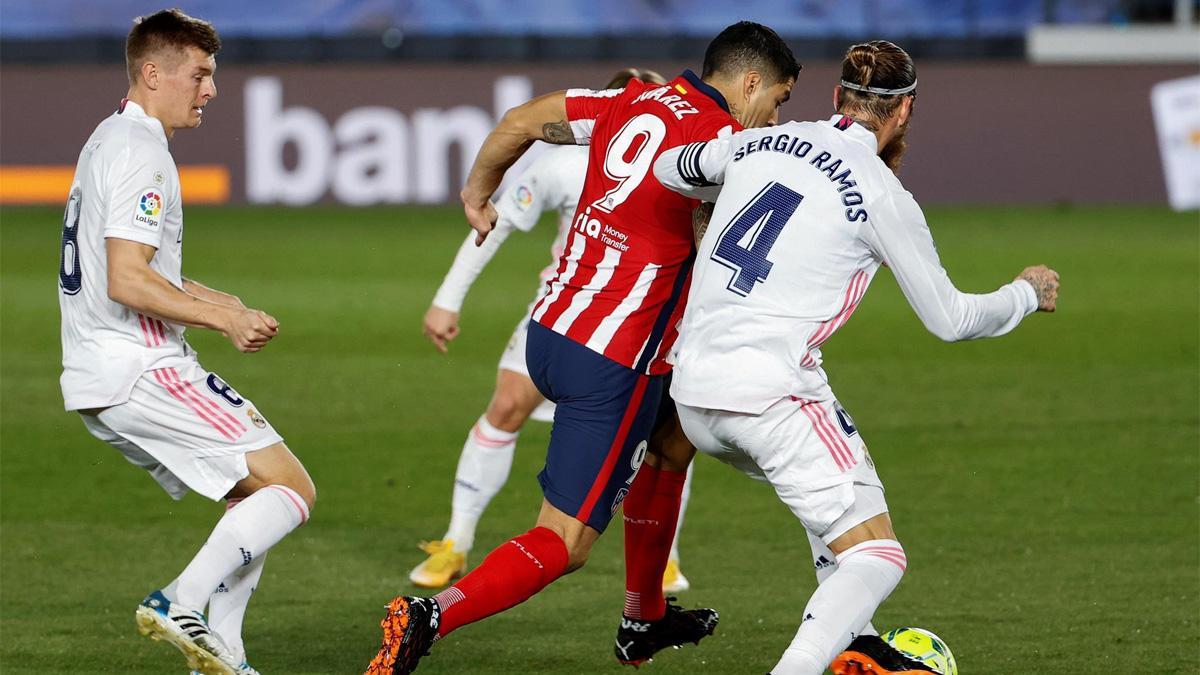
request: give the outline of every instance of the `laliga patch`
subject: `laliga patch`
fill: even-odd
[[[264,429],[267,424],[264,418],[252,408],[247,408],[247,416],[257,428]]]
[[[516,193],[516,201],[518,206],[523,210],[529,209],[533,202],[533,194],[529,187],[525,185],[518,186]]]
[[[157,189],[148,189],[143,191],[137,199],[134,214],[134,221],[144,227],[151,229],[158,229],[161,223],[161,214],[163,206],[163,199],[162,192]]]

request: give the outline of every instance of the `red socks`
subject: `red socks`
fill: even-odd
[[[543,527],[537,527],[504,543],[490,553],[477,568],[453,585],[435,596],[442,613],[438,634],[440,638],[461,627],[505,610],[526,600],[564,574],[568,561],[568,552],[562,539],[552,531]]]
[[[668,561],[678,519],[686,472],[670,472],[643,463],[624,502],[624,518],[626,577],[626,598],[623,612],[628,618],[650,621],[661,619],[665,615],[666,605],[662,590],[663,576]]]

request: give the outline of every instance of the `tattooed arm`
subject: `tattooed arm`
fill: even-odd
[[[536,140],[559,144],[570,144],[576,141],[567,118],[565,90],[541,96],[508,111],[487,138],[478,153],[460,195],[469,224],[477,231],[476,244],[480,245],[494,226],[498,215],[489,200],[500,183],[506,170],[521,157]]]
[[[693,212],[692,217],[692,223],[696,245],[698,248],[708,226],[714,209],[714,203],[704,202],[697,207]]]

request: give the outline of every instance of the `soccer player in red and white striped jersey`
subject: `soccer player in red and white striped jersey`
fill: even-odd
[[[664,601],[661,588],[685,475],[694,450],[668,433],[678,425],[670,414],[654,446],[680,450],[645,464],[668,365],[664,358],[675,338],[694,257],[693,213],[701,201],[668,191],[652,175],[654,160],[668,147],[775,122],[800,70],[787,44],[772,29],[747,21],[726,28],[707,48],[702,75],[686,71],[663,87],[634,80],[621,90],[567,90],[544,95],[508,112],[481,148],[462,194],[466,214],[481,244],[497,219],[490,199],[505,172],[535,140],[590,145],[589,170],[557,273],[533,312],[527,340],[527,365],[538,390],[557,405],[546,465],[539,477],[545,499],[535,527],[495,549],[474,571],[434,598],[397,597],[382,622],[385,639],[368,673],[410,673],[432,642],[458,628],[521,603],[561,576],[580,567],[617,508],[625,504],[627,581],[625,618],[618,633],[617,656],[623,662],[640,663],[662,648],[700,640],[715,628],[717,617],[712,610],[685,611]]]

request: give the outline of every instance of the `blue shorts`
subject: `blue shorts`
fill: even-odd
[[[545,498],[555,507],[600,532],[604,531],[613,514],[624,499],[645,455],[663,389],[663,377],[641,374],[531,320],[528,331],[526,357],[530,376],[539,391],[557,405],[545,466],[538,476]]]

